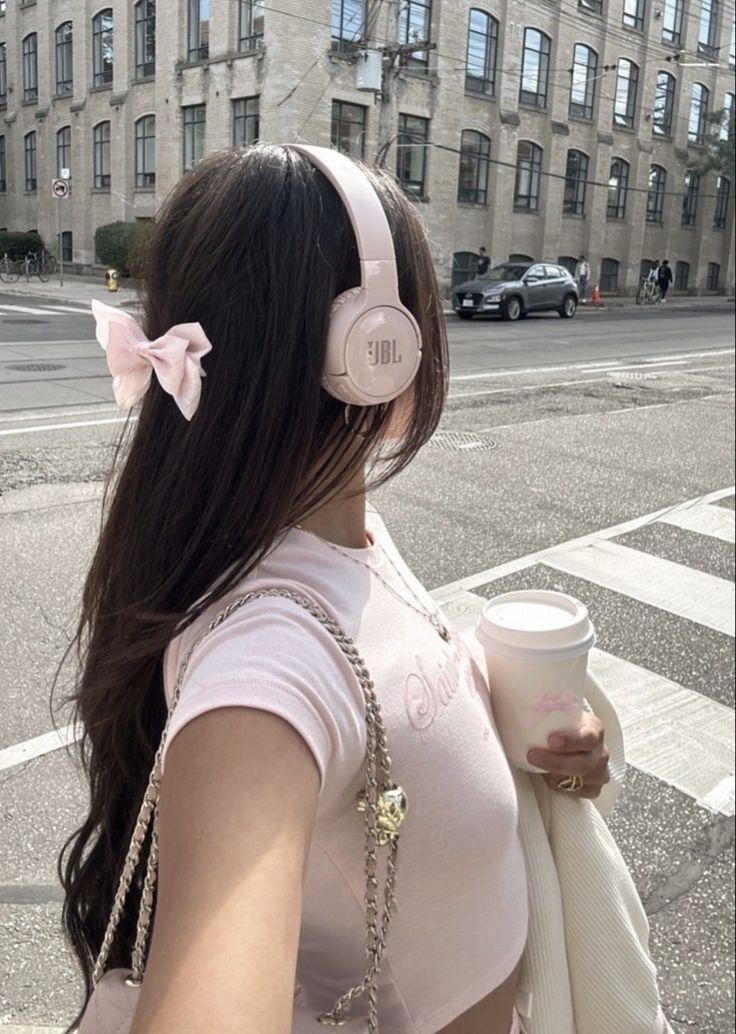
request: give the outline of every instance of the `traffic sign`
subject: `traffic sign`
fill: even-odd
[[[60,199],[68,197],[69,193],[69,184],[67,180],[59,178],[52,180],[52,196]]]

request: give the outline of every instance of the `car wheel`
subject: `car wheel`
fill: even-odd
[[[462,311],[457,313],[458,317],[462,319],[468,320],[473,318],[474,314],[467,312],[462,312]]]
[[[568,294],[564,299],[561,308],[558,310],[560,317],[568,319],[572,318],[576,315],[577,307],[577,302],[574,295]]]
[[[506,301],[503,311],[503,318],[508,321],[516,321],[520,319],[523,313],[523,309],[521,301],[518,297],[514,296]]]

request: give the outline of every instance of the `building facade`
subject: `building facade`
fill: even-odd
[[[569,264],[585,253],[603,293],[632,293],[651,261],[668,257],[680,292],[734,290],[733,182],[723,173],[701,171],[706,133],[729,133],[709,122],[709,115],[734,106],[734,7],[722,0],[278,0],[0,0],[0,228],[39,231],[49,244],[57,240],[65,259],[83,268],[95,265],[95,227],[117,220],[150,220],[177,179],[205,153],[260,140],[331,144],[394,170],[424,216],[441,279],[446,285],[468,277],[481,244],[496,263],[517,255]],[[65,169],[70,174],[70,197],[58,202],[50,186]]]

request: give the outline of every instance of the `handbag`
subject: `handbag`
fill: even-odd
[[[153,912],[158,863],[158,804],[162,771],[162,760],[171,718],[177,705],[190,659],[203,640],[233,614],[249,602],[266,597],[280,596],[295,602],[315,617],[334,638],[356,675],[364,697],[367,738],[365,788],[358,796],[357,809],[364,814],[365,836],[365,891],[367,969],[361,982],[344,993],[329,1012],[320,1014],[295,1001],[291,1034],[314,1034],[328,1026],[348,1025],[349,1034],[378,1034],[377,975],[385,949],[394,902],[399,830],[408,809],[404,791],[391,781],[391,768],[380,706],[366,667],[355,646],[339,624],[303,594],[288,590],[255,590],[232,601],[213,620],[191,646],[180,665],[163,732],[123,867],[105,935],[92,973],[93,989],[76,1034],[129,1034],[144,977],[146,951]],[[136,873],[150,827],[150,843],[130,969],[117,968],[106,971],[106,965],[130,887]],[[377,847],[389,847],[381,912],[379,922]],[[366,995],[368,1008],[364,1016],[350,1016],[353,1002]]]

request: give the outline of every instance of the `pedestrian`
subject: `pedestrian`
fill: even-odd
[[[62,854],[66,930],[101,1016],[115,995],[115,1030],[128,1034],[134,1010],[136,1034],[169,1031],[259,1031],[288,1034],[294,1012],[315,1027],[319,1010],[341,1018],[335,996],[352,986],[362,1031],[456,1030],[521,1031],[514,1004],[529,914],[513,775],[497,738],[485,676],[428,592],[412,576],[366,492],[404,469],[438,427],[450,377],[442,300],[424,230],[413,206],[389,176],[326,149],[258,144],[216,152],[182,178],[160,210],[147,255],[142,329],[128,313],[94,302],[98,339],[105,349],[119,406],[141,405],[115,479],[86,586],[77,640],[82,665],[73,698],[83,728],[90,793],[89,814]],[[538,778],[565,797],[597,797],[609,775],[602,723],[587,712]],[[79,1033],[100,1030],[90,1008]],[[364,341],[376,324],[383,339]]]
[[[587,300],[587,294],[591,273],[590,266],[584,255],[580,255],[575,270],[575,279],[578,285],[579,299],[582,304],[586,304]]]
[[[659,268],[658,273],[658,283],[661,294],[662,303],[666,301],[666,297],[670,286],[673,280],[672,270],[667,259],[665,259]]]
[[[658,284],[659,280],[660,260],[655,260],[654,264],[650,268],[647,279],[652,283]]]
[[[477,265],[477,273],[478,277],[483,277],[489,268],[490,264],[490,259],[486,252],[485,247],[481,246],[479,249],[480,252]]]

